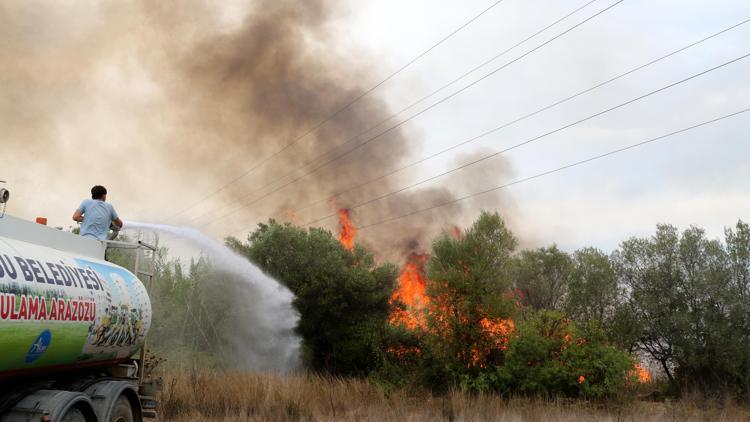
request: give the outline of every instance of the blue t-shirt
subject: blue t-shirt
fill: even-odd
[[[78,210],[83,214],[83,221],[81,225],[80,232],[81,236],[93,238],[100,240],[106,240],[109,232],[110,225],[118,216],[112,205],[101,200],[87,199],[81,203]]]

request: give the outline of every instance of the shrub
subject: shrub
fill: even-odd
[[[505,363],[497,368],[497,389],[505,393],[518,393],[531,395],[581,397],[596,399],[614,396],[624,389],[632,376],[633,362],[629,355],[606,344],[603,332],[595,326],[581,331],[569,320],[558,312],[540,311],[518,324],[516,335],[512,337],[505,355]]]

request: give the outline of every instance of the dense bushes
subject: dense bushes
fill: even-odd
[[[726,230],[725,243],[715,240],[709,240],[702,229],[691,227],[680,234],[674,226],[659,225],[656,234],[649,238],[635,238],[627,240],[613,255],[620,283],[627,293],[624,298],[625,304],[631,312],[632,324],[635,328],[634,346],[659,364],[675,390],[697,387],[707,392],[730,392],[745,400],[750,399],[750,289],[750,226],[740,221],[734,230]]]
[[[496,391],[501,393],[600,398],[611,396],[624,390],[634,363],[628,354],[608,345],[606,336],[596,323],[591,323],[587,330],[581,331],[563,313],[544,310],[563,305],[573,260],[555,247],[514,255],[516,240],[497,214],[483,213],[476,222],[459,237],[442,236],[435,241],[428,269],[427,305],[423,310],[427,324],[412,331],[411,342],[405,341],[402,333],[392,339],[398,353],[390,353],[388,373],[404,375],[430,388],[443,389],[459,386],[463,389],[484,392]],[[579,303],[575,309],[584,312],[594,305]],[[583,280],[576,289],[587,290]],[[588,254],[581,254],[580,262],[587,261]]]
[[[307,368],[345,375],[366,375],[396,386],[414,385],[442,391],[457,387],[477,391],[599,399],[620,394],[635,385],[634,356],[652,364],[665,377],[674,393],[698,387],[708,392],[729,392],[741,399],[750,399],[750,227],[741,221],[726,231],[723,241],[708,239],[704,231],[694,226],[681,233],[673,226],[660,225],[652,237],[626,239],[611,255],[590,247],[569,254],[555,246],[517,252],[515,237],[497,214],[484,213],[459,236],[442,236],[434,241],[423,275],[427,280],[418,306],[406,306],[394,292],[398,271],[392,264],[377,264],[372,255],[359,245],[352,251],[345,250],[328,231],[275,223],[261,224],[245,243],[230,238],[227,243],[289,287],[297,295],[294,304],[301,316],[298,331],[303,340],[304,358]],[[189,348],[210,351],[212,336],[224,335],[205,326],[222,324],[223,312],[207,312],[197,319],[180,319],[181,307],[220,309],[221,305],[200,284],[215,277],[206,261],[195,261],[187,273],[174,263],[161,263],[160,277],[174,280],[155,290],[154,311],[167,319],[155,318],[154,334],[180,333],[160,341],[171,349]]]
[[[607,345],[605,335],[600,329],[592,327],[584,331],[579,330],[574,324],[560,313],[547,311],[538,311],[519,324],[517,334],[511,338],[503,365],[497,368],[498,382],[498,390],[507,393],[517,393],[547,396],[561,394],[575,397],[598,398],[611,397],[625,390],[626,384],[634,382],[632,372],[634,363],[631,357],[626,353]]]
[[[351,252],[343,248],[330,232],[319,229],[306,230],[289,224],[279,224],[272,220],[267,224],[261,224],[245,245],[233,239],[228,239],[228,246],[245,255],[291,290],[295,296],[293,304],[300,314],[300,321],[297,330],[302,339],[303,359],[308,368],[346,375],[363,375],[375,368],[378,363],[377,351],[384,331],[389,310],[388,299],[393,288],[397,270],[392,264],[376,265],[372,255],[361,247],[357,247]]]

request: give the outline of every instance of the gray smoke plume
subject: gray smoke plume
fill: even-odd
[[[63,4],[51,1],[0,2],[0,134],[3,164],[0,179],[7,179],[14,196],[8,211],[22,217],[48,216],[53,225],[69,225],[72,212],[94,183],[108,187],[108,197],[123,218],[192,226],[219,239],[231,234],[242,239],[259,222],[374,178],[415,159],[417,139],[409,139],[397,128],[360,150],[277,193],[230,214],[233,210],[271,188],[289,174],[297,175],[319,155],[340,145],[392,113],[376,90],[261,167],[215,194],[211,193],[294,140],[365,91],[391,70],[373,68],[362,49],[351,55],[338,49],[337,39],[347,36],[330,23],[346,11],[334,0],[260,0],[245,4],[222,5],[202,0],[83,3]],[[373,249],[379,258],[399,262],[411,251],[430,250],[430,239],[455,225],[466,227],[484,206],[496,209],[498,198],[485,197],[441,208],[360,232],[356,240]],[[355,224],[364,225],[419,208],[428,207],[497,183],[498,178],[509,174],[509,165],[501,160],[491,160],[485,164],[352,211]],[[336,207],[349,207],[408,184],[413,172],[383,180],[337,198]],[[301,223],[332,212],[326,202],[299,213]],[[336,151],[342,152],[389,126],[385,126]],[[335,218],[321,223],[336,232]],[[459,156],[458,163],[470,160]]]
[[[392,113],[376,91],[360,100],[260,168],[204,201],[204,197],[308,131],[376,82],[388,69],[370,69],[336,51],[336,39],[345,36],[329,24],[342,13],[342,4],[331,0],[289,1],[261,0],[227,11],[209,2],[193,0],[185,2],[150,2],[63,6],[53,2],[22,2],[0,5],[0,65],[0,120],[7,166],[2,173],[18,191],[13,204],[16,214],[59,216],[62,225],[91,185],[99,182],[110,188],[110,199],[124,216],[149,221],[189,224],[220,238],[231,234],[242,238],[259,221],[348,188],[357,182],[369,180],[414,159],[414,141],[397,128],[352,154],[273,195],[229,214],[275,186],[287,175],[299,175],[308,167],[331,157],[312,159],[351,139]],[[469,222],[478,212],[472,204],[459,204],[362,233],[359,239],[389,259],[403,252],[393,244],[415,244],[429,247],[428,239],[448,227]],[[456,190],[441,181],[440,188],[417,189],[355,211],[352,218],[360,225],[450,199]],[[388,178],[338,198],[336,206],[347,207],[402,186],[404,178]],[[303,211],[298,219],[307,221],[331,212],[327,203]],[[387,124],[334,151],[336,155],[386,129]],[[492,179],[507,172],[507,164],[495,161]],[[452,176],[450,180],[473,180],[463,173]],[[335,219],[324,223],[335,231]],[[245,17],[226,20],[226,15]]]
[[[212,35],[197,41],[189,48],[169,48],[165,51],[183,51],[168,58],[169,92],[174,104],[181,104],[183,125],[171,125],[181,134],[170,137],[163,154],[179,152],[180,160],[174,164],[200,172],[206,161],[219,161],[229,156],[244,158],[236,171],[226,172],[226,178],[256,164],[260,158],[273,154],[361,94],[367,87],[360,76],[341,63],[342,59],[325,53],[327,45],[333,45],[334,35],[327,32],[327,22],[337,3],[316,0],[302,3],[270,1],[257,3],[240,28],[229,33]],[[217,215],[212,211],[197,211],[198,216],[210,213],[199,222],[211,222],[211,218],[222,218],[244,202],[250,205],[209,226],[220,232],[243,236],[231,229],[250,228],[257,221],[270,215],[278,216],[300,205],[317,201],[361,181],[373,179],[411,159],[414,143],[399,129],[391,131],[366,146],[263,200],[252,203],[255,198],[316,165],[337,156],[386,129],[387,125],[358,137],[367,128],[389,116],[390,110],[377,95],[369,95],[306,136],[253,174],[228,187],[220,197],[226,204]],[[359,239],[386,258],[399,260],[409,252],[402,244],[429,248],[429,239],[449,225],[469,222],[461,218],[465,203],[433,211],[428,218],[407,219],[401,224],[391,224],[362,235]],[[423,188],[356,210],[353,216],[358,225],[453,199],[451,188]],[[337,207],[348,207],[402,186],[401,180],[388,178],[349,193],[336,200]],[[330,211],[325,203],[304,211],[300,219],[305,221]],[[475,176],[488,170],[467,170],[455,178],[462,180],[476,180]],[[507,165],[495,159],[492,173],[507,173]],[[312,159],[329,150],[334,151],[318,160]],[[204,142],[183,142],[202,137]],[[325,223],[335,228],[335,219]]]

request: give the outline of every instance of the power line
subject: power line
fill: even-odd
[[[404,108],[371,126],[343,143],[332,148],[302,164],[302,168],[331,153],[335,150],[351,143],[357,140],[362,136],[379,127],[401,114],[435,95],[445,89],[451,86],[460,80],[473,73],[479,69],[503,56],[523,44],[527,42],[586,7],[598,0],[591,0],[567,14],[522,40],[511,46],[459,76],[448,83],[435,90]],[[234,209],[230,212],[219,217],[216,221],[220,220],[231,214],[250,204],[245,204],[240,207]],[[210,212],[206,212],[187,221],[192,222],[212,213]],[[261,189],[258,189],[243,197],[242,200],[252,196]],[[288,173],[280,178],[280,181],[294,175],[292,173]]]
[[[340,148],[360,139],[361,136],[366,134],[388,122],[419,104],[430,98],[480,69],[502,57],[511,51],[515,49],[541,34],[554,26],[592,4],[599,0],[591,0],[580,6],[539,30],[490,58],[475,66],[454,79],[420,98],[414,102],[374,124],[343,143],[335,146],[301,165],[306,166],[314,162],[320,158],[328,155]]]
[[[244,205],[240,209],[253,204],[312,174],[334,162],[348,155],[375,140],[430,110],[454,97],[460,93],[484,80],[541,48],[575,29],[624,1],[625,0],[618,0],[618,1],[581,22],[566,30],[549,40],[500,67],[492,71],[455,92],[447,96],[435,103],[395,125],[357,145],[353,148],[326,161],[309,171],[280,186]]]
[[[342,154],[340,154],[305,173],[282,185],[262,195],[247,203],[241,205],[230,212],[219,217],[208,224],[209,225],[224,218],[273,194],[298,181],[328,165],[342,158],[408,122],[439,105],[444,103],[464,91],[533,53],[593,19],[611,9],[626,0],[619,0],[604,9],[587,18],[553,37],[516,58],[495,69],[476,80],[436,102],[426,108],[402,121],[395,125],[357,145],[353,148]],[[208,214],[208,212],[198,217],[199,218]],[[255,193],[254,192],[242,199],[244,199]]]
[[[431,210],[456,203],[525,182],[581,165],[625,151],[632,149],[651,143],[704,126],[748,112],[750,108],[746,108],[739,111],[716,118],[682,129],[637,143],[633,144],[566,165],[505,184],[481,191],[428,207],[416,210],[397,216],[385,219],[359,227],[358,230],[363,230],[400,219]]]
[[[627,71],[619,74],[603,82],[564,98],[532,112],[484,132],[480,134],[454,145],[413,162],[390,171],[384,174],[346,189],[292,210],[295,213],[327,201],[332,198],[337,198],[345,194],[359,189],[372,183],[383,179],[460,147],[534,116],[602,87],[631,74],[659,62],[729,31],[750,22],[750,17],[736,24],[680,48]]]
[[[422,58],[449,39],[468,26],[505,0],[496,0],[492,4],[429,47],[414,58],[390,74],[385,78],[370,88],[364,91],[330,115],[278,150],[270,155],[262,159],[250,168],[238,176],[224,184],[208,195],[204,195],[204,200],[212,197],[243,178],[303,139],[342,113],[363,98],[371,93]],[[198,202],[173,215],[171,219],[184,213],[198,205]]]
[[[423,184],[495,157],[509,151],[531,143],[546,137],[600,116],[669,89],[749,57],[750,53],[738,57],[665,86],[636,97],[612,107],[606,109],[570,123],[499,151],[492,153],[449,170],[427,178],[387,193],[350,207],[348,208],[353,210],[378,201]],[[311,225],[335,216],[335,213],[305,223],[302,225]]]

